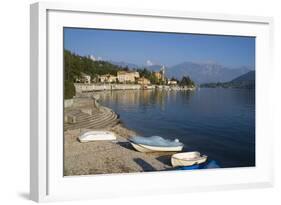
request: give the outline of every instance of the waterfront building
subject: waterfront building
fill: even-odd
[[[137,83],[141,85],[150,85],[151,84],[150,80],[149,80],[146,78],[142,77],[138,79]]]
[[[91,82],[91,76],[82,72],[81,73],[81,77],[80,78],[76,78],[76,82],[80,82],[86,84],[90,84]]]
[[[157,79],[157,80],[164,81],[165,81],[166,77],[165,76],[165,68],[166,67],[162,66],[159,72],[155,72],[154,74]]]
[[[107,74],[103,75],[98,76],[98,82],[105,83],[112,83],[117,81],[117,77],[113,75]]]
[[[119,83],[135,83],[137,78],[141,77],[140,76],[138,72],[134,71],[118,71],[117,74],[117,78]]]
[[[177,85],[177,81],[173,80],[168,80],[167,83],[169,85]]]

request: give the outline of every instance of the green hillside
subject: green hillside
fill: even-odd
[[[75,94],[75,89],[73,84],[77,78],[80,78],[82,72],[87,74],[91,76],[92,79],[98,75],[109,74],[116,75],[118,70],[127,70],[127,68],[123,68],[105,61],[93,61],[90,57],[86,56],[80,56],[67,50],[64,50],[64,95],[65,99],[67,99],[72,98]]]
[[[211,83],[201,84],[200,87],[217,88],[215,87],[230,88],[240,88],[251,89],[255,89],[255,71],[251,71],[234,79],[228,82],[223,82]]]
[[[92,80],[99,75],[110,74],[116,76],[118,71],[127,71],[129,70],[128,66],[124,67],[111,63],[107,61],[94,61],[88,56],[81,56],[71,52],[67,50],[64,50],[64,99],[68,99],[72,98],[75,94],[75,89],[74,84],[77,79],[81,78],[81,73],[84,73],[90,75]],[[164,84],[167,82],[159,80],[155,76],[155,72],[151,71],[146,68],[131,68],[131,70],[139,71],[140,77],[144,77],[148,79],[153,84]],[[195,86],[195,83],[191,80],[189,76],[183,76],[181,80],[177,80],[181,86]]]

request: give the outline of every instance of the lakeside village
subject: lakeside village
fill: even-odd
[[[129,68],[125,65],[121,66],[108,61],[94,59],[92,56],[81,56],[64,49],[64,99],[70,99],[81,94],[98,91],[113,90],[133,90],[150,89],[173,90],[194,90],[196,86],[189,76],[183,76],[180,80],[173,77],[169,79],[166,74],[166,70],[164,66],[158,68],[158,71],[152,71],[145,67],[141,68]]]
[[[171,155],[183,149],[183,144],[176,141],[167,141],[162,138],[152,139],[162,143],[169,143],[164,147],[156,147],[156,150],[145,150],[139,149],[138,144],[131,141],[135,137],[140,135],[133,130],[129,130],[121,121],[119,116],[123,113],[117,113],[99,103],[99,91],[110,90],[135,90],[140,89],[181,90],[191,90],[195,89],[195,83],[187,76],[183,76],[180,81],[174,78],[168,79],[165,74],[165,69],[164,65],[159,71],[150,71],[145,68],[131,69],[115,65],[107,61],[95,61],[88,57],[80,56],[65,50],[64,55],[64,176],[83,175],[136,172],[174,170],[178,163],[171,162]],[[200,157],[196,151],[196,159]],[[142,139],[147,140],[144,136]],[[166,151],[170,151],[168,155]]]
[[[153,77],[157,83],[153,84],[150,80],[142,75],[138,71],[132,70],[125,70],[117,71],[117,75],[113,75],[109,73],[102,75],[97,75],[92,78],[91,75],[81,72],[81,77],[75,79],[74,87],[75,86],[76,93],[80,93],[96,91],[111,90],[129,90],[152,89],[175,90],[195,90],[195,85],[192,80],[188,77],[184,76],[180,81],[174,78],[168,79],[165,75],[165,68],[163,65],[160,70],[152,73]]]

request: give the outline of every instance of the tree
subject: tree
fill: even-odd
[[[64,99],[69,99],[73,98],[73,97],[75,94],[75,88],[73,82],[68,80],[65,80],[64,83]]]
[[[195,83],[191,80],[189,76],[183,76],[180,82],[179,83],[180,86],[184,86],[193,87],[195,86]]]
[[[111,62],[103,61],[94,61],[88,56],[80,56],[67,50],[64,50],[64,83],[65,87],[64,92],[66,98],[70,98],[74,96],[75,94],[75,88],[73,84],[76,80],[77,79],[81,78],[81,74],[82,72],[89,75],[94,79],[95,78],[99,75],[109,74],[114,75],[116,76],[118,71],[123,70],[128,70],[128,67],[123,68],[110,63]]]

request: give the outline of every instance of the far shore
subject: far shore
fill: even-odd
[[[147,85],[135,84],[127,84],[107,83],[92,83],[88,84],[82,83],[74,83],[76,93],[91,92],[97,91],[114,90],[152,90],[156,89],[158,90],[177,91],[192,91],[196,89],[196,87],[194,86],[190,86],[170,85],[155,85],[151,84]]]

